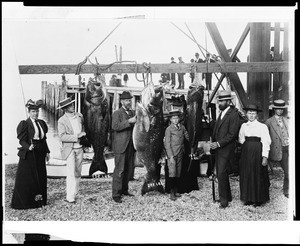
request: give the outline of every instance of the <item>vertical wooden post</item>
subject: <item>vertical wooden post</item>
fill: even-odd
[[[46,105],[46,93],[47,85],[47,81],[42,81],[41,84],[41,99],[43,100],[43,104]]]
[[[283,44],[283,48],[282,57],[283,61],[289,61],[289,25],[288,23],[284,23],[284,33]],[[280,98],[286,101],[286,103],[289,99],[289,72],[286,72],[282,73],[282,89],[280,93],[279,94]]]
[[[280,61],[280,23],[276,22],[275,24],[274,37],[274,61]],[[280,73],[276,72],[278,73],[273,73],[273,99],[278,99],[278,96],[279,88],[281,84],[280,77]]]
[[[271,27],[270,23],[250,23],[250,56],[249,58],[250,62],[261,62],[270,61],[270,27]],[[249,78],[247,86],[247,90],[249,97],[250,102],[256,103],[263,110],[262,115],[262,121],[266,120],[269,116],[269,85],[270,73],[259,72],[261,73],[249,73]]]

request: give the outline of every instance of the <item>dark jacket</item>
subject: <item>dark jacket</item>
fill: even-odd
[[[218,155],[220,155],[226,157],[230,156],[231,152],[234,151],[235,146],[235,142],[238,136],[239,129],[240,127],[240,123],[238,111],[233,107],[230,106],[230,108],[224,116],[220,121],[219,123],[219,118],[216,122],[213,132],[213,138],[212,136],[213,141],[217,141],[221,147],[217,149],[218,151]]]
[[[29,151],[29,148],[32,142],[33,136],[34,138],[35,130],[32,121],[29,117],[27,120],[24,120],[20,122],[17,128],[17,137],[21,146],[18,152],[18,156],[22,159],[26,159],[27,152]],[[48,128],[46,123],[42,120],[38,119],[38,122],[42,128],[45,135],[44,134],[43,143],[44,149],[46,153],[50,153],[46,140],[47,139],[46,134],[48,132]]]
[[[112,123],[113,137],[113,141],[112,145],[114,153],[118,153],[119,154],[124,153],[127,147],[129,142],[132,138],[132,134],[133,128],[134,125],[129,123],[128,119],[134,116],[135,112],[132,110],[130,110],[130,116],[128,115],[123,107],[121,107],[121,108],[115,111],[112,115]]]

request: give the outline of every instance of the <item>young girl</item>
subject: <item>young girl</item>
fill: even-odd
[[[181,112],[177,110],[175,111],[171,111],[169,115],[171,123],[167,128],[165,132],[165,137],[164,144],[168,159],[167,163],[169,172],[170,194],[170,200],[175,201],[177,196],[178,197],[182,196],[177,192],[178,182],[180,175],[182,163],[182,159],[184,151],[184,138],[189,139],[187,131],[183,125],[179,123],[179,117],[181,114]]]

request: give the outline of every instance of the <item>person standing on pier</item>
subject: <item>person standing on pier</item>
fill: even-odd
[[[128,184],[131,179],[133,179],[134,173],[134,148],[133,144],[132,135],[133,127],[136,122],[136,118],[135,113],[131,108],[132,96],[129,91],[124,91],[120,96],[122,107],[114,112],[112,115],[112,120],[113,140],[113,149],[115,157],[115,166],[113,174],[112,191],[112,196],[113,200],[117,203],[122,203],[121,196],[123,195],[130,196],[134,195],[128,192]]]
[[[236,139],[238,138],[238,134],[240,126],[239,116],[238,112],[234,106],[229,106],[232,98],[231,91],[219,91],[218,100],[219,108],[221,112],[215,124],[212,136],[213,141],[210,145],[211,149],[213,149],[215,153],[215,165],[217,174],[218,184],[219,198],[221,203],[220,208],[226,208],[231,200],[232,202],[232,196],[230,188],[229,175],[228,171],[229,165],[230,160],[234,154]]]
[[[279,162],[284,172],[284,176],[283,191],[284,194],[288,199],[289,195],[289,144],[288,123],[288,119],[285,117],[283,115],[287,107],[284,100],[278,99],[273,102],[272,108],[275,112],[275,115],[270,118],[266,120],[265,124],[267,125],[269,129],[272,142],[270,147],[269,158],[271,162]]]
[[[20,122],[17,128],[17,137],[21,146],[18,152],[18,156],[20,157],[16,176],[15,185],[12,198],[11,207],[15,209],[25,209],[42,207],[47,204],[47,174],[45,161],[49,161],[50,157],[49,153],[50,153],[46,140],[47,139],[46,134],[48,130],[47,124],[42,120],[38,119],[39,109],[42,104],[42,100],[34,102],[30,99],[25,106],[28,108],[29,118]]]
[[[174,88],[175,87],[176,79],[175,73],[171,73],[170,76],[171,80],[171,84]],[[171,57],[171,63],[177,63],[174,61],[174,57]]]
[[[74,101],[69,97],[59,102],[59,106],[58,109],[64,109],[64,115],[58,119],[58,130],[59,138],[62,143],[61,155],[63,160],[67,160],[66,190],[66,201],[70,203],[76,203],[75,197],[78,193],[79,189],[79,185],[81,177],[82,164],[83,156],[83,147],[80,143],[80,138],[86,135],[84,131],[83,117],[81,113],[75,112],[75,108]]]
[[[263,112],[256,105],[251,104],[244,108],[248,121],[248,122],[242,124],[239,133],[239,141],[242,145],[240,164],[240,198],[244,205],[250,205],[259,206],[270,200],[269,193],[269,188],[270,184],[267,165],[267,160],[270,148],[271,140],[267,126],[257,120],[258,112]]]
[[[185,73],[178,73],[178,82],[179,84],[177,89],[184,89],[184,77]],[[182,57],[178,57],[179,63],[184,63],[182,59]]]

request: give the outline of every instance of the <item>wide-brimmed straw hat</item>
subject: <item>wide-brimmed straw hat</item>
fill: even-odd
[[[130,92],[128,91],[123,91],[121,95],[120,94],[120,99],[129,99],[133,98]]]
[[[59,107],[56,109],[62,109],[75,102],[76,101],[71,99],[73,98],[69,97],[59,102]]]
[[[219,91],[218,95],[217,97],[218,101],[226,100],[230,100],[232,99],[231,92],[230,90],[222,90],[224,91]]]
[[[29,99],[26,104],[25,106],[29,109],[38,109],[42,106],[43,102],[42,100],[33,101],[32,99]]]
[[[244,110],[247,111],[251,110],[249,111],[252,111],[262,112],[262,110],[258,108],[258,106],[254,104],[250,104],[246,107],[242,109]]]
[[[288,107],[285,103],[285,101],[281,99],[277,99],[279,100],[274,100],[272,105],[270,106],[274,109],[284,109]]]

